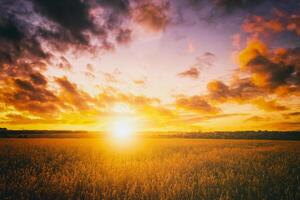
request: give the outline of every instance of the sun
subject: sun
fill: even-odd
[[[116,103],[111,109],[111,116],[109,120],[108,127],[109,135],[111,139],[119,144],[131,143],[132,139],[133,140],[139,126],[137,113],[127,104],[125,103]]]
[[[116,118],[112,125],[112,134],[115,139],[125,141],[123,140],[128,140],[132,137],[134,130],[134,125],[132,121],[132,120],[125,118],[118,118],[117,120]]]
[[[133,119],[126,117],[119,117],[115,119],[114,119],[110,126],[111,134],[111,135],[115,141],[119,141],[124,142],[131,140],[135,131],[136,131],[136,126]]]

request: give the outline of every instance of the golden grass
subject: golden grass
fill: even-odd
[[[142,139],[130,147],[117,147],[107,143],[104,139],[1,139],[0,144],[0,199],[300,199],[300,142],[276,141],[217,140],[170,139]]]

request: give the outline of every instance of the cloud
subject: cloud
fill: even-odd
[[[216,58],[215,54],[214,54],[210,52],[205,52],[203,55],[199,56],[196,58],[196,62],[192,65],[195,67],[202,68],[209,67],[213,66],[213,64]]]
[[[68,60],[63,56],[62,55],[59,59],[59,63],[56,65],[61,69],[63,69],[68,71],[71,70],[72,66]]]
[[[103,73],[104,78],[106,82],[112,83],[116,83],[120,81],[118,77],[121,73],[118,69],[115,69],[112,73],[104,72]]]
[[[129,29],[120,29],[117,36],[116,37],[116,41],[120,44],[129,44],[127,43],[131,42],[132,36],[131,37],[132,31]]]
[[[290,13],[286,13],[285,11],[277,9],[273,9],[273,11],[270,16],[266,17],[266,16],[257,15],[251,16],[246,19],[242,25],[242,28],[244,32],[253,34],[258,35],[268,36],[273,33],[290,32],[294,33],[299,36],[300,34],[300,18],[299,14],[295,11],[291,10]],[[295,8],[297,7],[296,5]]]
[[[131,41],[131,30],[127,27],[127,21],[131,18],[129,2],[121,0],[110,1],[102,0],[89,0],[85,1],[77,0],[63,0],[58,2],[54,2],[49,0],[30,0],[26,1],[8,0],[2,0],[0,8],[0,40],[1,44],[0,51],[0,65],[7,64],[11,65],[20,64],[22,60],[28,60],[37,62],[47,62],[61,52],[69,50],[78,51],[106,51],[114,48],[115,43],[125,44]],[[114,42],[111,38],[115,38]],[[51,53],[55,50],[55,54]]]
[[[300,70],[299,61],[300,55],[299,47],[289,48],[271,48],[268,43],[262,42],[261,37],[272,34],[285,31],[287,30],[286,26],[287,22],[278,18],[266,20],[265,18],[259,16],[255,16],[249,18],[242,26],[244,31],[251,34],[247,39],[248,40],[246,46],[238,54],[238,61],[239,67],[236,71],[237,76],[234,76],[228,84],[218,80],[210,81],[207,86],[208,94],[203,96],[206,100],[215,104],[220,104],[228,102],[233,102],[241,104],[251,104],[267,112],[278,111],[282,112],[288,110],[288,106],[278,104],[278,98],[288,95],[298,95],[300,91]],[[237,37],[236,47],[241,47],[241,33]],[[283,13],[282,15],[287,19],[288,17]]]
[[[200,75],[200,70],[202,70],[213,65],[216,56],[212,53],[210,52],[206,52],[200,56],[196,57],[196,60],[194,64],[188,69],[184,71],[177,74],[178,76],[183,77],[189,77],[193,79],[198,79]]]
[[[187,42],[187,52],[190,53],[194,53],[196,50],[194,45],[189,39]]]
[[[59,108],[59,100],[54,92],[47,88],[47,81],[44,80],[44,77],[40,76],[39,78],[33,76],[32,79],[28,79],[12,78],[5,80],[7,81],[6,86],[2,87],[3,91],[0,95],[0,100],[6,103],[6,106],[13,106],[17,110],[30,112],[30,113],[42,116],[43,115],[51,115],[56,112]]]
[[[239,49],[241,46],[241,35],[238,33],[237,33],[233,35],[232,38],[232,44],[235,48]]]
[[[191,68],[185,71],[178,73],[178,76],[183,77],[189,77],[193,79],[198,79],[199,75],[200,75],[200,71],[196,68],[195,67],[191,67]]]
[[[104,0],[89,0],[85,1],[77,0],[64,0],[55,2],[48,0],[30,0],[26,1],[8,0],[2,0],[0,7],[0,75],[1,91],[0,96],[1,102],[5,102],[6,106],[21,112],[25,112],[40,116],[50,115],[55,118],[64,111],[73,112],[79,112],[85,110],[90,110],[91,106],[94,102],[93,98],[65,77],[61,78],[57,78],[49,84],[49,78],[44,75],[48,67],[56,66],[65,70],[69,70],[73,67],[64,55],[66,52],[71,53],[79,52],[83,51],[91,53],[99,53],[113,49],[115,45],[127,43],[131,41],[131,31],[127,21],[131,18],[129,2],[121,0],[108,1]],[[60,91],[54,90],[59,85]],[[88,72],[92,75],[91,71]]]
[[[213,101],[218,102],[225,102],[232,101],[240,103],[241,102],[247,101],[257,96],[258,95],[262,94],[262,93],[259,88],[258,88],[248,79],[239,79],[234,81],[231,85],[227,85],[221,81],[216,80],[212,81],[207,84],[208,94],[208,98]]]
[[[299,131],[300,127],[300,123],[297,121],[283,121],[281,122],[276,122],[265,124],[264,123],[264,128],[269,128],[267,129],[272,130],[289,131]]]
[[[189,8],[191,8],[202,18],[200,19],[209,20],[215,20],[220,18],[221,17],[225,17],[233,15],[239,13],[243,12],[246,13],[252,13],[257,10],[257,8],[264,4],[266,2],[271,2],[268,0],[238,0],[234,1],[230,0],[216,0],[212,1],[206,0],[188,0],[184,5]]]
[[[107,90],[102,93],[100,93],[97,97],[98,102],[101,102],[105,104],[110,103],[108,104],[119,103],[124,103],[132,105],[135,107],[142,107],[146,105],[155,105],[160,103],[160,99],[156,98],[152,98],[141,95],[136,95],[129,93],[124,93],[119,91],[115,89],[109,89],[111,90]]]
[[[300,116],[300,112],[292,112],[287,114],[290,116]]]
[[[176,104],[177,108],[180,108],[186,110],[202,113],[206,113],[215,114],[220,112],[221,110],[218,108],[210,104],[206,101],[205,101],[203,97],[199,96],[193,96],[189,97],[183,97],[176,99]]]
[[[2,119],[0,123],[9,124],[70,124],[93,124],[98,123],[99,118],[103,119],[111,114],[110,109],[117,103],[124,103],[129,105],[135,110],[135,114],[148,121],[151,121],[156,125],[162,124],[167,120],[171,119],[171,115],[175,117],[173,111],[163,106],[158,98],[153,98],[141,95],[135,95],[131,93],[125,93],[113,88],[106,88],[97,95],[92,96],[87,93],[78,85],[65,76],[61,77],[55,77],[53,81],[48,80],[40,74],[37,73],[32,76],[23,76],[22,79],[12,77],[5,80],[6,84],[1,86],[0,100],[5,104],[4,110],[8,113],[6,117]],[[88,70],[92,70],[90,65]],[[51,82],[51,86],[47,83]],[[155,116],[155,120],[151,118]]]
[[[147,80],[147,79],[145,76],[143,79],[139,79],[133,80],[133,83],[137,85],[146,86]]]
[[[300,79],[300,67],[299,63],[300,59],[300,48],[284,49],[283,48],[276,50],[272,51],[267,48],[267,46],[260,41],[256,39],[249,41],[247,46],[240,54],[241,71],[248,72],[251,77],[252,81],[257,87],[261,87],[267,90],[274,90],[284,88],[288,91],[293,92],[291,91],[299,90],[300,86],[299,77]]]
[[[262,90],[258,87],[253,84],[250,79],[239,79],[234,82],[230,85],[226,85],[226,84],[220,81],[213,81],[209,82],[207,86],[208,92],[207,99],[218,104],[220,103],[233,102],[241,104],[250,104],[254,105],[260,109],[270,112],[273,111],[281,111],[288,110],[287,106],[280,105],[273,99],[268,99],[268,92],[267,94]],[[260,97],[261,95],[265,95],[264,97]]]
[[[267,20],[265,19],[261,16],[252,16],[244,22],[242,26],[242,28],[244,32],[260,34],[270,32],[268,31],[275,32],[275,33],[282,32],[284,29],[284,25],[277,19],[271,19]]]
[[[60,98],[64,104],[64,105],[69,106],[73,109],[75,109],[79,111],[89,110],[93,109],[91,105],[91,103],[95,104],[94,100],[89,94],[82,90],[80,90],[76,84],[69,81],[67,77],[60,77],[62,78],[57,78],[55,79],[56,83],[60,86],[61,90],[59,94]]]
[[[163,2],[156,4],[148,2],[143,2],[142,0],[140,4],[139,2],[136,7],[132,9],[132,14],[134,21],[141,25],[148,30],[156,32],[160,31],[165,30],[170,21],[169,17],[167,13],[171,5],[167,2]]]
[[[286,15],[290,17],[288,21],[287,27],[286,25],[287,30],[294,32],[299,36],[300,36],[300,17],[299,13],[298,15],[296,14],[292,14],[294,15]]]
[[[278,105],[275,100],[269,100],[269,101],[262,98],[256,98],[250,101],[250,102],[255,105],[259,108],[266,111],[284,111],[289,109],[287,107],[282,105]]]
[[[261,122],[270,121],[268,120],[270,119],[259,116],[255,115],[250,117],[246,119],[245,118],[245,122]]]
[[[33,82],[34,83],[38,85],[45,85],[47,84],[47,80],[45,76],[43,76],[40,72],[37,72],[30,74],[30,77]]]
[[[76,43],[87,44],[89,39],[84,35],[84,31],[96,32],[96,27],[91,18],[89,14],[90,5],[86,1],[76,0],[66,0],[54,2],[50,0],[32,0],[33,4],[34,11],[41,15],[45,17],[49,20],[57,24],[58,26],[57,28],[61,30],[61,34],[62,33],[66,34],[62,37],[70,37],[67,39],[72,40]]]
[[[84,73],[87,77],[92,78],[96,78],[95,73],[94,67],[90,64],[87,64],[86,67],[86,69]]]
[[[210,115],[212,114],[207,115],[203,115],[199,116],[197,113],[196,115],[194,114],[191,115],[191,114],[181,116],[181,120],[185,121],[183,122],[193,123],[202,122],[210,120],[221,119],[227,118],[242,117],[247,115],[249,114],[241,113],[229,113],[225,114],[223,113],[219,113],[221,114],[216,114]]]
[[[284,113],[282,116],[286,119],[295,118],[296,118],[296,119],[300,117],[300,112],[299,111],[295,111],[295,112]]]

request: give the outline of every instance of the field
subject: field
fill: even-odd
[[[170,138],[142,139],[126,146],[121,146],[102,139],[93,138],[87,139],[40,139],[0,139],[0,199],[156,199],[273,199],[300,199],[300,142],[294,141],[222,140],[183,139]]]

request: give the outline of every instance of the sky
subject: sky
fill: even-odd
[[[84,130],[103,131],[108,130],[117,121],[126,121],[140,131],[232,131],[255,130],[300,130],[300,2],[296,0],[143,0],[23,0],[0,0],[0,126],[12,129]]]

